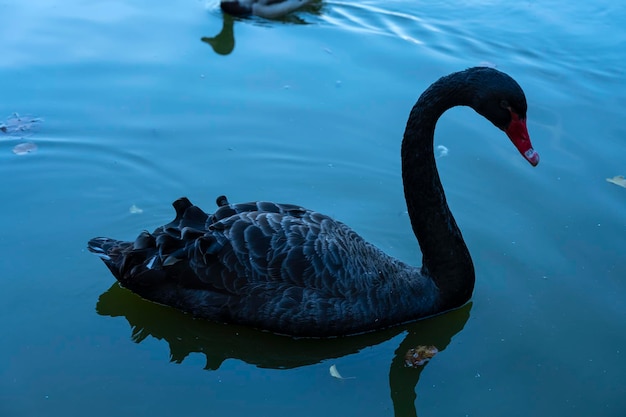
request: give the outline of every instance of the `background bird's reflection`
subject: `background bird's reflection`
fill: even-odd
[[[222,21],[222,28],[219,33],[211,37],[202,37],[201,41],[210,45],[215,53],[219,55],[227,55],[234,51],[235,45],[234,25],[236,21],[246,21],[261,25],[267,25],[274,21],[293,24],[308,24],[312,23],[306,16],[314,16],[322,14],[323,3],[319,0],[306,6],[296,13],[291,13],[275,20],[270,20],[254,17],[244,18],[238,17],[234,17],[226,13],[221,13]]]
[[[233,51],[235,46],[234,29],[234,24],[235,18],[225,13],[223,15],[223,22],[221,31],[213,37],[202,37],[201,40],[209,45],[213,48],[214,52],[220,55],[228,55]]]
[[[462,330],[470,315],[471,303],[457,310],[425,320],[368,334],[330,339],[296,339],[240,326],[215,323],[200,319],[196,319],[175,309],[147,301],[116,284],[100,296],[96,306],[97,313],[103,316],[125,317],[132,329],[131,339],[139,344],[149,336],[166,341],[169,345],[171,362],[181,363],[189,354],[196,352],[206,355],[206,370],[217,370],[225,359],[237,359],[261,368],[287,369],[308,365],[358,352],[365,348],[379,344],[404,332],[405,337],[396,350],[389,371],[390,392],[396,416],[415,416],[416,387],[421,373],[426,365],[415,368],[406,367],[404,358],[408,350],[419,345],[434,345],[442,352],[456,334]]]

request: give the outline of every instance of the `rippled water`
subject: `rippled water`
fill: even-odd
[[[0,63],[0,124],[16,113],[43,119],[37,128],[23,135],[0,132],[0,191],[2,206],[0,321],[0,416],[79,415],[251,415],[480,416],[577,415],[623,416],[626,411],[625,355],[626,190],[604,179],[626,174],[626,130],[621,120],[625,114],[626,8],[621,2],[512,2],[492,1],[418,3],[407,1],[325,2],[280,22],[224,19],[216,2],[34,1],[25,3],[0,1],[2,52]],[[437,162],[450,204],[476,263],[477,283],[472,302],[458,311],[399,328],[358,337],[325,341],[294,340],[248,329],[204,322],[143,300],[118,287],[102,263],[85,251],[86,240],[99,234],[132,240],[142,229],[152,229],[174,216],[170,203],[182,194],[208,209],[222,192],[232,201],[263,199],[296,203],[337,217],[392,255],[417,265],[422,261],[405,210],[399,168],[400,139],[409,110],[421,91],[441,75],[479,64],[493,65],[515,77],[525,90],[529,104],[529,132],[542,159],[538,168],[529,167],[498,130],[466,108],[449,110],[438,124],[435,143],[449,149]],[[420,344],[434,344],[442,351],[421,370],[402,366],[406,350]],[[36,150],[19,156],[11,151],[22,143],[34,143]],[[339,380],[330,376],[330,365],[354,379]]]

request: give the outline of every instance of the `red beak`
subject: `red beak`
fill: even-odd
[[[532,166],[537,166],[539,162],[539,155],[533,148],[528,133],[525,119],[520,119],[518,115],[515,112],[511,111],[512,119],[508,127],[505,131],[506,134],[522,155]]]

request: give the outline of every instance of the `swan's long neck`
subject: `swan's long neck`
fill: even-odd
[[[433,148],[434,132],[437,120],[447,109],[459,105],[470,105],[474,88],[468,83],[458,79],[458,74],[453,74],[436,82],[423,93],[413,108],[408,120],[402,144],[402,172],[406,202],[413,230],[418,240],[423,256],[423,274],[432,277],[441,292],[441,310],[457,307],[465,303],[471,296],[473,290],[475,278],[473,263],[460,231],[449,209],[436,166]]]

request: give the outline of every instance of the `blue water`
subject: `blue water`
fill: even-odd
[[[28,131],[0,133],[1,257],[0,326],[0,416],[218,415],[381,416],[623,416],[626,412],[626,302],[626,210],[626,190],[605,180],[626,173],[625,107],[626,7],[622,2],[437,2],[433,4],[394,0],[326,2],[282,21],[224,20],[216,2],[0,1],[2,56],[0,63],[0,124],[17,114],[39,119]],[[100,235],[132,240],[143,229],[151,230],[174,217],[170,202],[183,195],[211,210],[216,196],[224,193],[234,202],[260,199],[296,203],[334,216],[389,253],[415,265],[422,260],[406,214],[401,185],[399,147],[407,115],[421,91],[442,75],[483,63],[511,74],[527,92],[529,132],[542,161],[533,169],[498,130],[467,108],[449,110],[438,124],[435,143],[449,149],[437,162],[448,200],[474,259],[478,279],[472,302],[458,311],[395,329],[348,339],[305,341],[193,319],[171,309],[149,303],[118,287],[105,266],[85,249],[87,239]],[[401,362],[407,349],[428,343],[442,350],[422,369],[406,369]],[[31,154],[15,155],[14,147],[27,142],[38,146]],[[329,374],[330,365],[354,379],[338,380]],[[215,52],[207,40],[223,30]]]

